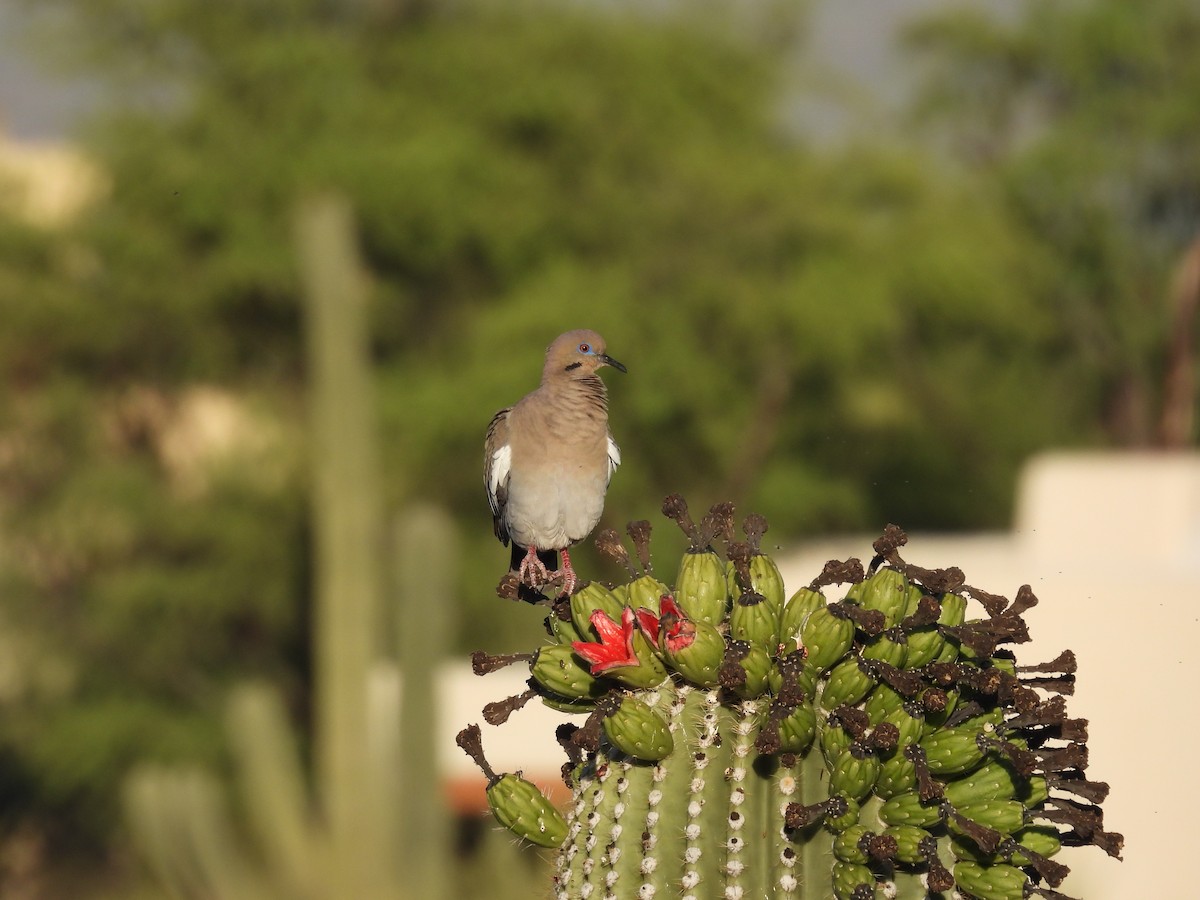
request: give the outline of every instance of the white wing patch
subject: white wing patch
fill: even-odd
[[[501,489],[508,482],[511,464],[511,447],[506,444],[496,449],[492,455],[491,463],[489,467],[487,491],[493,514],[499,514],[499,505],[498,495]]]
[[[608,480],[610,481],[613,474],[621,462],[621,458],[620,449],[610,434],[607,439],[608,473]]]

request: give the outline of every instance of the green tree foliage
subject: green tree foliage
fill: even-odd
[[[1027,4],[1021,16],[1005,24],[968,9],[928,21],[913,30],[911,41],[931,67],[921,106],[923,119],[949,138],[958,158],[999,185],[1021,228],[1052,254],[1058,266],[1049,314],[1062,338],[1063,351],[1077,360],[1082,382],[1094,389],[1109,439],[1119,444],[1142,444],[1153,440],[1162,385],[1157,383],[1173,317],[1163,313],[1174,269],[1186,246],[1200,237],[1200,64],[1193,47],[1200,34],[1200,7],[1189,0],[1152,0],[1134,5],[1113,0]]]
[[[1048,241],[1031,191],[1014,190],[1034,158],[1015,146],[996,179],[987,168],[953,167],[921,151],[863,144],[837,153],[812,149],[777,125],[782,54],[737,21],[541,4],[398,5],[281,0],[213,4],[194,0],[54,0],[72,30],[65,54],[121,76],[131,101],[101,117],[88,141],[113,181],[109,195],[71,232],[47,238],[8,221],[0,225],[0,403],[0,501],[4,538],[0,613],[31,659],[3,696],[0,749],[15,760],[12,816],[65,812],[73,833],[101,834],[111,823],[114,784],[132,758],[218,758],[214,712],[230,681],[255,673],[287,687],[297,716],[305,715],[308,655],[302,351],[298,278],[289,225],[296,199],[311,188],[340,190],[353,204],[374,289],[373,332],[386,445],[384,494],[390,506],[425,498],[449,506],[464,527],[463,644],[524,645],[542,613],[490,619],[508,554],[493,541],[481,484],[481,445],[489,415],[535,386],[542,349],[561,329],[597,327],[630,374],[611,373],[612,422],[626,459],[609,493],[608,524],[648,515],[664,493],[680,489],[699,504],[732,496],[769,516],[780,536],[901,521],[909,528],[995,526],[1005,521],[1016,466],[1036,447],[1096,439],[1102,366],[1079,364],[1071,314],[1087,315],[1101,337],[1121,331],[1085,286],[1103,279],[1116,305],[1131,281],[1102,228],[1092,271],[1071,240]],[[950,55],[948,65],[986,73],[984,60]]]

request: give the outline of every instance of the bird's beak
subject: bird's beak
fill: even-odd
[[[598,357],[603,364],[610,366],[624,373],[627,372],[626,366],[621,363],[607,354],[602,354]]]

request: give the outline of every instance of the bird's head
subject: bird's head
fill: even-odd
[[[603,366],[610,366],[622,372],[627,371],[625,366],[607,354],[604,339],[596,332],[584,328],[567,332],[555,339],[547,349],[544,377],[577,377],[591,374]]]

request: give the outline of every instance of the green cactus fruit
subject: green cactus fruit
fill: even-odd
[[[825,709],[831,711],[844,704],[856,705],[875,686],[876,682],[862,665],[858,657],[852,654],[832,669],[820,697],[820,705]]]
[[[787,753],[805,753],[813,743],[817,727],[817,718],[811,702],[803,702],[792,710],[789,714],[779,722],[780,751]]]
[[[737,663],[745,672],[745,682],[732,688],[736,694],[745,699],[754,699],[764,694],[767,690],[775,668],[773,659],[763,647],[746,643],[744,647],[745,653]]]
[[[499,777],[488,786],[486,794],[489,807],[497,820],[515,834],[539,846],[554,848],[561,846],[567,835],[567,823],[559,812],[533,783],[515,774],[506,774]]]
[[[983,800],[956,807],[955,811],[961,816],[973,822],[1004,834],[1009,835],[1019,830],[1025,825],[1026,809],[1018,800]],[[971,836],[954,817],[950,817],[948,823],[951,830],[967,837]]]
[[[1012,834],[1014,844],[1003,852],[988,853],[983,851],[972,841],[956,836],[952,837],[950,847],[956,859],[992,865],[1005,861],[1006,856],[1011,858],[1007,860],[1017,866],[1029,865],[1032,857],[1021,852],[1022,848],[1040,856],[1049,858],[1057,854],[1062,846],[1061,838],[1055,828],[1044,826],[1027,826]]]
[[[602,610],[614,621],[620,621],[625,604],[615,593],[594,580],[570,596],[570,608],[572,621],[576,631],[582,636],[574,640],[589,641],[594,640],[597,634],[591,622],[591,617],[596,610]]]
[[[546,619],[546,624],[550,634],[557,643],[568,645],[574,642],[585,640],[585,636],[578,631],[568,610],[568,618],[561,618],[554,610]],[[592,635],[588,635],[589,640]]]
[[[942,728],[927,732],[920,742],[920,747],[925,753],[930,771],[937,775],[955,775],[965,773],[979,764],[987,753],[979,738],[995,731],[995,715],[976,717],[961,725],[950,728]]]
[[[838,900],[870,900],[876,896],[876,884],[875,877],[871,870],[864,865],[839,860],[834,863],[833,870],[833,880],[834,894]]]
[[[1002,864],[986,866],[972,862],[958,862],[953,869],[954,880],[960,890],[982,900],[1023,900],[1027,896],[1026,889],[1030,882],[1022,870],[1011,865]]]
[[[674,743],[668,724],[659,713],[642,701],[627,695],[622,698],[618,707],[610,714],[604,717],[603,728],[612,745],[624,753],[637,759],[652,761],[664,759],[671,753]]]
[[[834,815],[827,815],[824,820],[824,826],[830,833],[837,834],[858,823],[861,812],[860,804],[855,799],[831,792],[831,798],[838,797],[846,804],[844,812]]]
[[[725,639],[714,625],[702,620],[682,620],[678,634],[672,636],[663,634],[661,638],[664,658],[669,666],[692,684],[701,687],[716,687],[719,683],[719,675],[725,652]]]
[[[818,608],[824,608],[827,600],[822,593],[807,587],[804,587],[795,592],[785,605],[780,616],[780,641],[789,645],[789,649],[793,649],[800,644],[800,632],[805,619]]]
[[[778,608],[774,606],[761,594],[754,592],[744,592],[733,602],[729,617],[729,625],[730,635],[736,640],[743,640],[762,648],[772,655],[776,652],[779,642],[779,625]]]
[[[833,844],[833,853],[841,861],[865,865],[870,862],[870,856],[864,848],[864,839],[874,834],[866,825],[857,824],[845,830],[835,837]]]
[[[651,575],[647,574],[636,578],[627,584],[627,604],[635,609],[643,608],[657,609],[661,597],[671,593],[669,588]]]
[[[911,825],[928,828],[938,824],[942,818],[941,805],[939,801],[923,802],[918,792],[914,791],[894,796],[883,803],[878,812],[879,818],[888,825]]]
[[[879,660],[897,668],[902,668],[905,664],[907,653],[907,643],[903,641],[896,641],[885,634],[881,634],[865,642],[860,651],[861,658]]]
[[[842,794],[860,802],[870,794],[880,773],[881,765],[879,758],[875,754],[864,751],[853,745],[844,751],[835,761],[830,772],[829,785],[830,792]]]
[[[725,618],[729,602],[729,595],[724,565],[718,555],[711,551],[696,552],[690,551],[683,555],[675,585],[674,596],[676,602],[689,619],[714,625],[721,623]]]
[[[956,806],[987,800],[1014,799],[1024,800],[1032,792],[1029,779],[1023,779],[1016,774],[1011,763],[1001,759],[995,759],[988,762],[973,772],[945,783],[944,795],[947,800]]]
[[[549,645],[539,649],[530,667],[532,676],[537,683],[558,697],[570,700],[595,700],[611,688],[611,683],[606,684],[600,679],[596,678],[573,651],[570,645]]]
[[[896,843],[895,858],[900,862],[910,865],[919,865],[925,861],[923,847],[928,846],[928,842],[935,841],[935,837],[927,829],[912,825],[892,825],[884,829],[884,834],[893,838]]]
[[[887,629],[899,624],[904,615],[909,603],[908,582],[902,573],[892,567],[882,567],[848,593],[848,597],[856,600],[864,608],[878,610],[884,614]]]
[[[822,606],[813,611],[806,619],[801,629],[800,636],[801,643],[807,652],[806,667],[819,673],[828,669],[848,652],[852,646],[855,630],[854,623],[847,618],[835,614],[830,606]]]
[[[864,704],[864,709],[867,713],[870,721],[873,725],[889,719],[894,712],[902,708],[906,702],[906,698],[886,683],[879,686],[869,695]]]
[[[749,567],[751,579],[751,590],[764,596],[768,604],[779,614],[783,610],[785,595],[785,588],[783,579],[777,565],[771,557],[762,553],[758,553],[751,556]]]
[[[914,628],[907,636],[907,646],[908,650],[905,666],[911,668],[918,668],[938,659],[946,647],[946,639],[938,628],[942,626],[956,626],[962,624],[965,617],[966,600],[958,594],[946,593],[941,598],[939,615],[935,624]],[[955,655],[950,658],[956,658],[957,652],[952,645],[949,651]]]
[[[916,765],[902,753],[897,753],[882,763],[879,775],[875,788],[877,794],[885,800],[890,799],[896,795],[915,790],[917,785]]]

